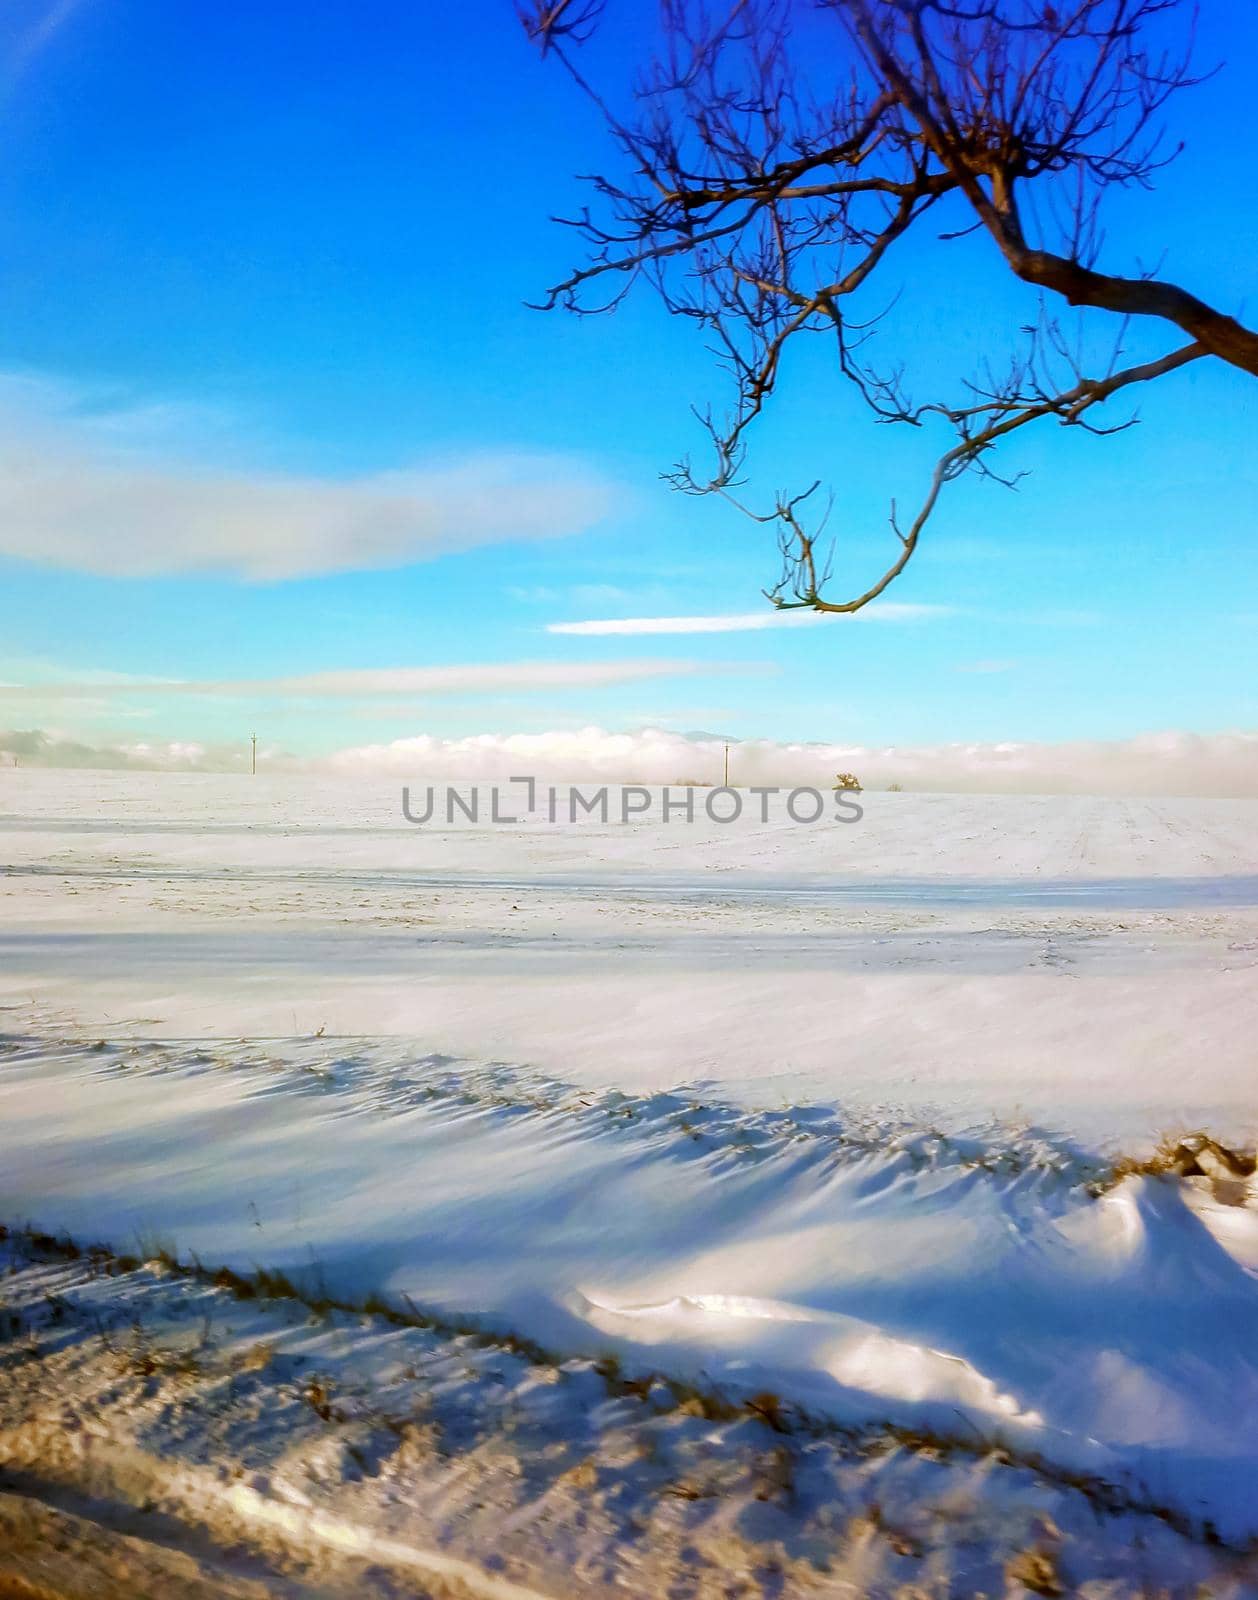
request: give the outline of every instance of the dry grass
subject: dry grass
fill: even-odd
[[[1016,1584],[1036,1595],[1058,1597],[1067,1593],[1059,1572],[1054,1552],[1043,1546],[1036,1546],[1018,1553],[1008,1565],[1005,1575],[1011,1584]]]
[[[1219,1182],[1242,1183],[1253,1177],[1258,1164],[1254,1152],[1232,1150],[1201,1130],[1164,1136],[1152,1153],[1144,1158],[1122,1157],[1113,1163],[1108,1174],[1091,1187],[1093,1194],[1102,1194],[1130,1176],[1206,1177]]]
[[[665,1403],[661,1409],[721,1425],[752,1420],[792,1443],[815,1437],[844,1442],[854,1451],[871,1455],[899,1447],[940,1460],[957,1454],[1027,1469],[1048,1483],[1079,1492],[1100,1512],[1150,1514],[1186,1538],[1217,1547],[1223,1542],[1214,1526],[1142,1497],[1103,1479],[1063,1468],[1033,1452],[995,1446],[978,1436],[950,1435],[886,1423],[848,1428],[832,1419],[815,1417],[768,1391],[740,1399],[654,1372],[627,1377],[614,1353],[592,1364],[612,1397]],[[372,1296],[358,1302],[304,1291],[281,1271],[261,1269],[249,1276],[225,1267],[210,1271],[198,1261],[183,1262],[163,1254],[158,1264],[172,1274],[222,1288],[241,1300],[270,1299],[298,1301],[319,1316],[334,1312],[380,1317],[392,1325],[427,1329],[445,1337],[472,1339],[479,1347],[504,1349],[546,1372],[558,1372],[568,1359],[521,1337],[422,1313],[404,1296],[404,1309]],[[82,1247],[69,1238],[29,1229],[12,1230],[0,1225],[0,1240],[17,1244],[29,1259],[47,1258],[87,1262],[92,1272],[116,1276],[139,1270],[145,1264],[131,1256],[116,1256],[103,1246]],[[176,1371],[195,1356],[195,1351],[140,1352],[131,1370]],[[312,1377],[302,1398],[327,1422],[341,1420],[326,1384]],[[683,1498],[705,1498],[705,1488],[682,1478],[663,1492]],[[790,1477],[779,1461],[769,1475],[772,1493],[788,1492]],[[1132,1164],[1131,1170],[1172,1171],[1173,1166]]]

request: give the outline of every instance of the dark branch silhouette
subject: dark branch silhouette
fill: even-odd
[[[1102,426],[1096,411],[1116,395],[1209,356],[1258,376],[1258,333],[1152,272],[1125,277],[1102,270],[1101,204],[1110,188],[1146,187],[1179,149],[1167,143],[1161,117],[1172,96],[1201,80],[1192,69],[1194,14],[1180,0],[659,0],[658,48],[642,70],[623,113],[583,75],[577,57],[604,12],[604,0],[533,0],[519,9],[528,33],[601,109],[627,176],[594,176],[595,204],[567,222],[587,246],[586,260],[549,291],[542,305],[588,315],[614,309],[640,280],[650,284],[671,312],[697,322],[735,391],[728,414],[699,413],[714,448],[713,467],[699,474],[687,458],[665,477],[683,493],[721,495],[777,533],[783,569],[766,595],[777,606],[852,613],[880,595],[908,564],[945,485],[969,470],[1012,485],[993,465],[996,449],[1025,426],[1047,419],[1094,433],[1118,432],[1132,417]],[[748,433],[778,386],[786,349],[797,336],[819,332],[833,340],[837,369],[882,424],[945,425],[953,434],[911,519],[890,511],[896,557],[878,579],[852,598],[828,599],[834,552],[817,556],[827,516],[814,514],[821,481],[758,512],[739,499]],[[875,366],[866,348],[892,292],[871,312],[853,314],[904,237],[937,217],[942,241],[985,231],[1014,276],[1041,291],[1041,312],[1006,370],[973,378],[960,402],[912,403],[901,371]],[[1053,300],[1117,316],[1109,357],[1098,365],[1051,309]],[[1125,366],[1123,351],[1135,318],[1181,336],[1167,354]]]

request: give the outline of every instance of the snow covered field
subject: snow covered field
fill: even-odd
[[[1247,1172],[1206,1148],[1187,1177],[1128,1170],[1161,1143],[1203,1128],[1233,1152],[1253,1149],[1258,998],[1258,805],[1249,802],[866,794],[860,823],[548,822],[542,811],[514,826],[410,826],[391,782],[13,771],[0,772],[1,1219],[168,1265],[100,1270],[27,1246],[4,1290],[15,1315],[0,1455],[47,1499],[151,1500],[158,1462],[174,1473],[164,1515],[221,1540],[226,1512],[201,1479],[239,1483],[227,1533],[288,1540],[284,1582],[305,1583],[293,1547],[376,1555],[427,1594],[450,1584],[515,1593],[924,1593],[1077,1592],[1256,1593],[1243,1549],[1257,1535],[1258,1291],[1258,1211]],[[209,1318],[193,1374],[171,1359],[119,1389],[117,1341],[98,1347],[83,1330],[140,1316],[146,1339],[190,1349],[183,1300]],[[283,1275],[284,1297],[243,1314],[216,1270]],[[282,1355],[252,1368],[248,1405],[221,1373],[263,1344]],[[421,1413],[445,1442],[399,1445],[398,1418]],[[309,1403],[310,1370],[356,1398],[339,1409]],[[50,1451],[49,1437],[85,1433],[92,1450]],[[394,1326],[328,1303],[392,1311]]]

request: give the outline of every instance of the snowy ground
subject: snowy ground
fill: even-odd
[[[1258,1328],[1258,1213],[1249,1179],[1204,1155],[1199,1176],[1132,1174],[1114,1164],[1199,1127],[1240,1151],[1254,1145],[1253,1040],[1258,1030],[1258,807],[1254,803],[869,795],[859,824],[564,823],[412,828],[388,782],[0,772],[1,1218],[143,1258],[205,1266],[201,1277],[87,1264],[15,1244],[0,1460],[44,1516],[103,1518],[110,1538],[135,1538],[120,1508],[160,1501],[162,1548],[215,1567],[224,1540],[249,1545],[257,1593],[422,1593],[967,1594],[1013,1591],[1257,1593],[1240,1551],[1258,1529]],[[136,1373],[109,1328],[186,1352],[198,1325],[196,1358]],[[210,1273],[283,1273],[285,1300],[242,1305]],[[329,1300],[394,1312],[395,1322],[327,1309]],[[308,1373],[347,1399],[311,1404]]]

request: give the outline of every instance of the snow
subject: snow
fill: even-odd
[[[38,1591],[84,1592],[84,1571],[108,1567],[93,1596],[327,1596],[542,1600],[542,1596],[685,1595],[701,1600],[730,1596],[1024,1593],[1016,1573],[1044,1572],[1070,1592],[1099,1597],[1149,1592],[1239,1599],[1253,1592],[1255,1556],[1199,1542],[1161,1515],[961,1442],[952,1446],[870,1432],[782,1431],[751,1410],[711,1405],[659,1381],[639,1388],[604,1361],[555,1360],[441,1328],[422,1328],[281,1300],[244,1299],[199,1277],[93,1257],[69,1261],[17,1237],[0,1248],[7,1304],[20,1340],[0,1393],[0,1458],[22,1501],[0,1493],[0,1575],[38,1580]]]
[[[138,1027],[149,1036],[401,1035],[470,1060],[523,1060],[566,1080],[638,1091],[711,1081],[747,1103],[842,1098],[845,1107],[899,1107],[954,1127],[997,1114],[1132,1149],[1162,1130],[1207,1123],[1241,1143],[1255,1133],[1249,1089],[1258,933],[1258,806],[1254,803],[867,794],[857,825],[596,823],[419,829],[402,820],[399,786],[299,779],[28,772],[0,773],[5,857],[1,996],[37,1001],[90,1027]]]
[[[1258,1410],[1258,1207],[1247,1179],[1120,1174],[1112,1163],[1201,1125],[1234,1149],[1253,1146],[1252,1041],[1258,1021],[1258,804],[1243,802],[866,794],[859,825],[547,822],[541,813],[514,827],[411,828],[396,789],[338,780],[8,771],[0,774],[0,996],[8,1045],[0,1059],[0,1216],[127,1251],[286,1274],[309,1297],[383,1301],[536,1341],[562,1365],[614,1355],[624,1373],[681,1380],[737,1406],[768,1390],[823,1429],[886,1430],[1003,1451],[1016,1468],[1118,1487],[1131,1505],[1240,1542],[1258,1534],[1258,1442],[1238,1420]]]

